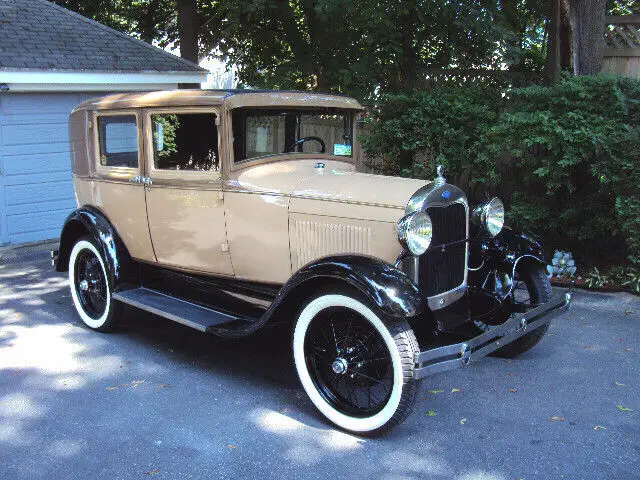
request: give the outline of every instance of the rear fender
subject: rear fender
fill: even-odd
[[[77,240],[83,236],[88,235],[93,239],[100,250],[104,259],[108,277],[113,289],[120,284],[127,281],[136,282],[138,275],[132,260],[127,250],[116,231],[103,213],[96,209],[89,207],[82,207],[71,213],[65,221],[60,238],[59,250],[55,267],[56,271],[61,272],[67,271],[71,251]]]

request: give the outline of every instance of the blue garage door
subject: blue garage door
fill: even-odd
[[[64,219],[75,207],[75,203],[71,175],[68,135],[68,115],[80,101],[102,94],[60,93],[0,93],[0,244],[30,242],[58,237]]]

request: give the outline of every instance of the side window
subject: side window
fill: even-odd
[[[135,115],[115,115],[113,116],[99,116],[97,121],[98,125],[100,165],[112,167],[121,167],[138,168],[138,129]]]
[[[207,113],[186,113],[184,114],[155,114],[151,116],[153,139],[154,165],[157,170],[219,171],[218,136],[215,114]]]

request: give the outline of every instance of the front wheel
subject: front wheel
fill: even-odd
[[[356,433],[369,435],[380,434],[403,421],[410,412],[418,390],[419,382],[413,378],[414,356],[418,349],[418,344],[413,332],[405,320],[387,321],[362,302],[350,295],[340,294],[326,294],[309,301],[302,309],[297,319],[293,337],[293,349],[295,365],[303,387],[313,403],[324,416],[340,428]]]

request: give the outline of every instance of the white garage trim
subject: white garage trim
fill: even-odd
[[[61,91],[91,91],[156,90],[175,89],[179,83],[201,83],[207,81],[208,72],[73,72],[51,71],[0,71],[0,84],[6,84],[10,92]]]

